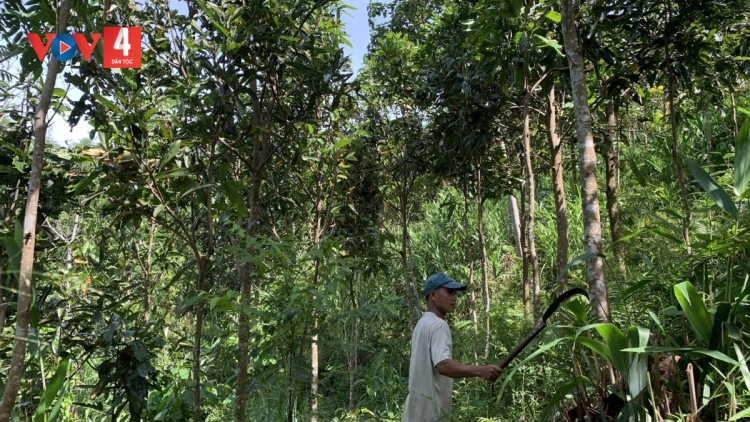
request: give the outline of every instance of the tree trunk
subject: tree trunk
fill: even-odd
[[[6,313],[7,306],[5,301],[5,297],[4,293],[6,289],[4,282],[5,269],[0,265],[0,334],[2,334],[5,325]],[[2,261],[2,257],[6,254],[5,243],[0,241],[0,264]],[[10,302],[10,293],[8,302]]]
[[[532,92],[527,92],[524,98],[523,109],[523,132],[524,154],[524,161],[526,172],[526,183],[528,187],[529,195],[529,210],[526,216],[526,233],[527,245],[532,274],[534,319],[537,324],[541,321],[541,303],[539,267],[538,257],[535,246],[535,237],[534,235],[536,202],[535,193],[535,181],[531,156],[532,152],[530,143],[529,112],[529,103]],[[526,89],[528,90],[528,79],[525,78]]]
[[[478,364],[477,340],[478,332],[478,322],[476,308],[476,298],[474,282],[474,268],[473,243],[468,219],[470,200],[469,202],[468,187],[468,182],[464,181],[463,183],[464,209],[464,224],[466,235],[467,261],[469,266],[469,281],[470,303],[470,309],[472,320],[472,330],[473,349],[474,365]]]
[[[147,260],[146,265],[147,271],[144,278],[144,319],[148,320],[150,313],[150,293],[152,261],[153,248],[153,244],[156,228],[156,218],[151,218],[151,225],[149,235],[149,242],[147,254]]]
[[[523,255],[521,224],[516,196],[512,192],[512,182],[513,177],[508,164],[510,162],[506,144],[501,137],[498,141],[502,156],[506,162],[504,166],[507,182],[506,182],[511,191],[508,196],[509,205],[508,210],[512,233],[514,237],[516,249],[516,252],[519,258],[523,259]]]
[[[530,294],[529,269],[529,261],[526,235],[520,235],[521,242],[522,262],[522,282],[523,296],[524,314],[527,315],[531,312],[530,305]],[[520,197],[521,201],[520,208],[520,227],[521,233],[526,233],[526,196],[525,181],[520,181]]]
[[[591,125],[591,118],[588,102],[584,64],[581,47],[579,43],[572,0],[561,0],[561,9],[562,29],[565,48],[569,61],[570,73],[576,122],[579,156],[582,209],[584,224],[584,251],[589,254],[596,254],[587,261],[587,278],[592,308],[597,320],[601,322],[610,321],[610,313],[607,288],[601,251],[601,227],[596,176],[596,156]]]
[[[251,275],[255,270],[253,265],[249,262],[243,266],[240,276],[241,292],[241,309],[238,327],[238,345],[239,353],[235,408],[234,422],[245,422],[246,409],[249,355],[249,317],[244,308],[252,306],[253,283]],[[246,231],[248,236],[254,236],[256,232],[261,182],[259,171],[253,173],[253,185],[246,224]],[[251,256],[256,255],[255,247],[250,247],[248,251]]]
[[[668,35],[666,35],[665,46],[666,63],[669,80],[669,110],[671,126],[672,142],[672,156],[677,175],[681,199],[685,212],[685,216],[683,220],[682,235],[687,247],[687,253],[691,256],[691,250],[689,234],[689,229],[692,219],[692,214],[689,200],[687,192],[685,179],[682,168],[678,144],[676,116],[675,110],[674,75],[671,63],[671,54],[669,48],[670,41]],[[666,24],[668,25],[671,20],[671,2],[668,0],[667,19]]]
[[[47,114],[50,104],[59,68],[59,62],[50,54],[48,61],[47,73],[34,117],[34,143],[31,170],[29,176],[29,186],[23,226],[23,236],[22,253],[20,267],[15,331],[12,354],[10,364],[5,382],[5,389],[0,400],[0,422],[8,421],[17,396],[24,370],[24,361],[30,316],[29,309],[31,302],[31,286],[33,274],[37,216],[47,130]],[[71,4],[71,0],[62,0],[58,12],[57,35],[66,32]]]
[[[713,173],[714,169],[712,161],[712,136],[711,117],[709,105],[707,104],[704,111],[705,121],[706,152],[707,154],[707,162],[709,170],[709,174]]]
[[[482,189],[481,166],[482,159],[480,156],[477,172],[477,197],[478,233],[480,252],[480,262],[482,277],[482,284],[484,296],[485,326],[485,342],[484,359],[486,360],[489,356],[490,334],[490,298],[488,277],[487,270],[487,265],[486,248],[483,225],[483,196]]]
[[[551,173],[552,171],[553,193],[555,204],[556,225],[557,233],[556,276],[560,278],[558,285],[558,294],[567,289],[568,279],[567,273],[562,274],[568,260],[569,234],[562,162],[562,143],[557,130],[556,113],[556,107],[554,86],[550,86],[547,91],[547,112],[546,117],[548,141],[549,141],[552,158]]]
[[[319,402],[319,397],[318,393],[319,385],[319,357],[318,342],[319,338],[318,333],[318,317],[313,309],[313,316],[314,320],[313,333],[311,337],[311,365],[312,371],[311,394],[311,422],[317,422]],[[322,198],[323,194],[322,189],[323,180],[318,180],[316,189],[315,208],[315,218],[313,236],[313,244],[317,251],[320,247],[320,241],[322,233],[321,224],[322,218],[321,214],[322,206]],[[317,290],[320,279],[320,258],[316,254],[314,275],[313,278],[313,288]],[[322,168],[318,168],[318,172],[322,172]]]
[[[509,216],[511,224],[511,228],[515,242],[517,256],[523,260],[523,250],[521,236],[521,224],[520,220],[518,204],[515,195],[511,194],[508,197]]]
[[[209,159],[207,175],[206,205],[207,248],[203,257],[197,256],[199,272],[199,279],[197,289],[199,294],[206,290],[206,283],[211,259],[214,249],[214,236],[212,210],[212,190],[215,150],[216,143],[212,143]],[[196,304],[196,325],[194,337],[193,356],[193,397],[192,418],[193,422],[200,422],[204,419],[201,414],[201,392],[200,385],[201,363],[201,346],[204,321],[204,300],[199,300]],[[146,313],[148,316],[148,284],[151,268],[151,255],[156,221],[152,219],[147,260],[148,273],[146,279]]]
[[[355,400],[355,396],[357,360],[357,346],[356,346],[358,339],[358,320],[356,316],[351,318],[352,333],[351,334],[352,350],[348,353],[349,379],[349,408],[350,412],[354,412]],[[358,309],[354,288],[354,272],[349,278],[349,294],[352,305],[352,310]]]
[[[415,311],[412,283],[410,282],[407,259],[408,253],[407,245],[408,239],[408,221],[409,217],[408,208],[408,191],[406,187],[405,183],[399,194],[400,198],[401,230],[401,260],[405,285],[406,289],[409,317],[410,328],[412,332],[416,324]]]
[[[621,234],[619,213],[617,199],[617,166],[616,155],[614,147],[614,141],[616,126],[616,118],[613,101],[606,103],[606,111],[607,129],[604,136],[605,150],[605,170],[607,183],[606,188],[606,192],[607,208],[609,217],[610,233],[613,246],[613,251],[622,271],[625,272],[624,259],[624,250],[623,245],[619,242],[622,236]]]

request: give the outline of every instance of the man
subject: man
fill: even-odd
[[[455,281],[442,272],[431,275],[425,282],[423,292],[427,302],[427,311],[418,322],[413,333],[409,377],[409,393],[406,399],[402,422],[449,422],[452,408],[452,394],[453,378],[479,377],[493,382],[502,374],[502,369],[496,365],[476,366],[463,364],[452,359],[452,337],[450,329],[445,319],[446,314],[455,310],[458,291],[465,290],[467,286]]]

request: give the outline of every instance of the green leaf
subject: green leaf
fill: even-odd
[[[625,352],[629,362],[627,375],[627,379],[632,397],[635,397],[647,387],[647,363],[648,355],[644,353],[630,352]],[[647,328],[631,326],[628,331],[628,347],[646,347],[651,331]]]
[[[334,145],[334,149],[337,149],[342,148],[347,145],[351,142],[351,139],[342,139],[342,140],[338,142]]]
[[[591,253],[586,253],[579,256],[569,263],[566,266],[560,273],[558,276],[557,281],[559,281],[563,275],[567,273],[568,270],[572,267],[587,261],[592,258],[596,256],[600,256],[604,258],[603,254],[596,252],[589,252]]]
[[[21,253],[21,249],[14,238],[8,237],[7,236],[2,238],[3,243],[5,244],[6,252],[8,257],[10,268],[13,273],[18,278],[20,270]]]
[[[621,351],[628,347],[627,339],[620,329],[611,323],[605,323],[595,327],[599,333],[605,340],[610,352],[611,359],[610,363],[619,371],[625,375],[628,371],[629,363],[626,355]]]
[[[123,114],[122,110],[113,103],[113,102],[99,94],[94,94],[95,98],[102,104],[104,105],[118,115]]]
[[[161,161],[159,165],[159,171],[161,171],[164,166],[168,163],[179,153],[181,145],[181,141],[179,140],[171,144],[169,149],[165,157]]]
[[[558,12],[550,10],[544,16],[552,21],[556,23],[560,23],[561,21],[561,14]]]
[[[558,338],[543,345],[538,349],[532,353],[526,358],[512,368],[508,373],[499,391],[498,398],[501,398],[506,386],[514,374],[526,363],[530,361],[540,354],[543,353],[556,345],[562,341],[566,338]]]
[[[674,286],[675,295],[683,310],[688,320],[702,342],[707,345],[710,344],[712,329],[712,322],[705,305],[702,299],[689,281],[686,281]]]
[[[591,381],[588,377],[580,376],[559,385],[555,389],[555,394],[548,400],[547,404],[543,410],[540,418],[538,419],[544,421],[549,420],[549,413],[555,409],[556,409],[562,399],[575,387],[580,384],[591,383]]]
[[[666,347],[660,346],[658,347],[636,347],[623,349],[622,352],[629,352],[646,353],[650,354],[654,353],[675,352],[683,352],[686,354],[698,354],[711,357],[717,360],[733,365],[738,365],[737,361],[720,352],[713,350],[679,347]]]
[[[591,339],[587,337],[579,337],[576,341],[581,344],[587,347],[604,358],[606,361],[611,363],[612,357],[609,349],[606,344],[597,340]]]
[[[178,199],[181,199],[186,196],[193,192],[210,187],[215,187],[216,185],[212,183],[208,183],[208,184],[197,185],[192,187],[179,195]]]
[[[190,172],[187,168],[181,167],[177,168],[164,172],[158,173],[155,177],[156,180],[159,180],[169,178],[186,176],[190,174]]]
[[[243,217],[247,217],[247,210],[244,198],[239,192],[242,187],[242,183],[235,181],[227,181],[222,184],[222,189],[226,194],[229,201],[239,216]]]
[[[154,209],[153,214],[153,218],[158,217],[158,216],[165,208],[165,204],[160,204]]]
[[[710,175],[703,170],[703,168],[686,156],[685,160],[693,176],[699,184],[717,204],[720,208],[734,217],[737,218],[737,209],[735,205],[724,190],[720,187]]]
[[[74,196],[80,195],[83,190],[88,187],[95,178],[99,176],[100,172],[98,171],[93,171],[79,182],[76,186],[74,190]]]
[[[736,414],[727,421],[733,421],[740,420],[743,418],[750,416],[750,408],[748,408]]]
[[[746,193],[748,185],[750,182],[750,117],[744,123],[739,131],[736,141],[734,164],[734,188],[735,194],[739,197],[744,197]]]
[[[638,182],[642,187],[646,187],[647,185],[646,179],[643,176],[639,169],[637,164],[632,157],[628,157],[627,160],[630,167],[635,177]]]
[[[34,421],[37,422],[46,422],[46,408],[50,406],[65,382],[69,366],[70,357],[69,356],[62,359],[55,372],[55,373],[47,384],[47,387],[44,391],[39,405],[36,410]]]
[[[533,36],[539,41],[541,45],[545,45],[554,49],[558,55],[563,56],[565,55],[562,52],[562,48],[558,42],[554,40],[551,40],[547,38],[537,34]]]
[[[750,391],[750,370],[745,359],[745,357],[737,343],[733,343],[734,348],[737,355],[740,368],[748,391]]]

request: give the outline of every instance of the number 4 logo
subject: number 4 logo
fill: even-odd
[[[141,68],[141,27],[103,27],[104,54],[104,62],[103,67],[108,68]]]

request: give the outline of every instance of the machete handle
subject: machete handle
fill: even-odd
[[[517,357],[526,346],[546,327],[546,323],[542,322],[535,327],[515,348],[508,353],[508,355],[497,365],[501,368],[504,369],[513,359]]]

